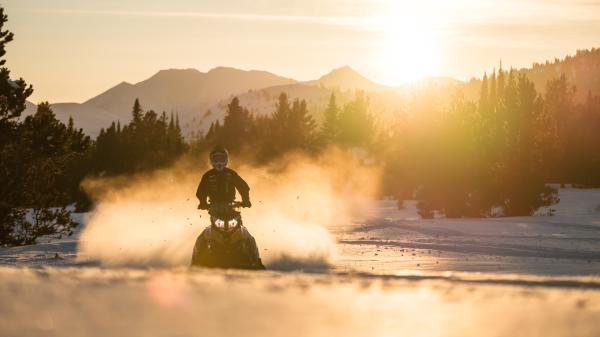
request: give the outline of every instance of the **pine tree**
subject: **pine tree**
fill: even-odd
[[[305,99],[303,100],[295,99],[291,107],[289,114],[286,132],[288,139],[290,149],[309,149],[315,144],[312,144],[314,130],[316,127],[316,123],[308,111]]]
[[[575,88],[569,86],[566,76],[563,73],[559,78],[548,81],[545,96],[546,105],[549,110],[549,113],[557,120],[558,124],[560,140],[563,145],[566,140],[566,133],[569,126],[568,122],[572,120],[571,118],[574,113],[574,104]]]
[[[487,73],[484,73],[484,75],[482,81],[480,92],[479,104],[479,108],[480,114],[485,115],[489,113],[489,97],[488,80]]]
[[[323,113],[323,123],[320,131],[321,137],[325,143],[331,143],[337,141],[339,131],[338,120],[339,109],[336,103],[335,93],[334,95],[333,91],[330,97],[329,103],[327,107]]]
[[[358,92],[355,97],[354,100],[346,104],[339,115],[339,139],[342,144],[349,146],[363,146],[367,145],[372,141],[374,134],[374,121],[368,111],[368,102],[364,92]]]
[[[68,130],[72,132],[74,129],[74,122],[72,116],[69,116],[68,125]]]
[[[580,187],[595,188],[600,187],[600,153],[598,149],[600,146],[600,96],[593,96],[589,90],[585,102],[579,106],[570,117],[569,127],[566,131],[566,136],[564,156],[559,161],[560,166],[564,173],[563,180]]]
[[[183,137],[181,134],[181,131],[176,120],[176,117],[173,116],[172,112],[167,129],[166,138],[168,145],[168,156],[171,158],[175,158],[181,154],[185,148]]]
[[[165,111],[163,111],[160,117],[160,121],[165,127],[165,132],[166,130],[166,129],[168,125],[167,120],[168,122],[167,116]]]
[[[140,103],[138,98],[136,98],[132,109],[132,119],[131,123],[134,127],[138,127],[141,123],[143,118],[143,110]]]
[[[10,77],[10,70],[4,66],[6,62],[4,58],[6,51],[6,45],[13,40],[14,36],[12,32],[4,29],[4,25],[8,19],[4,12],[4,8],[0,7],[0,146],[5,139],[4,138],[9,136],[10,131],[15,125],[15,121],[25,109],[26,100],[33,92],[32,86],[28,86],[23,79],[13,80]]]
[[[234,97],[227,107],[227,111],[224,120],[221,138],[222,143],[221,144],[231,151],[237,151],[241,149],[247,138],[249,127],[249,112],[239,104],[239,98]]]
[[[169,132],[173,132],[175,129],[175,121],[174,117],[173,112],[171,112],[169,121],[168,128]]]
[[[287,134],[289,124],[290,112],[290,105],[288,99],[287,94],[282,92],[279,96],[276,104],[274,113],[271,117],[270,124],[272,125],[270,129],[269,143],[265,145],[265,152],[267,157],[276,156],[282,154],[285,150],[290,148],[290,139]]]
[[[0,159],[0,205],[0,246],[22,244],[21,240],[15,236],[17,228],[23,228],[30,225],[25,216],[24,204],[27,200],[27,193],[23,187],[26,181],[23,172],[26,167],[26,163],[22,157],[26,149],[21,149],[20,143],[22,140],[20,127],[18,119],[25,107],[27,97],[31,95],[33,90],[31,86],[27,86],[23,79],[13,81],[10,77],[10,71],[5,65],[6,45],[13,40],[14,36],[12,32],[4,29],[4,25],[8,19],[4,12],[4,8],[0,7]]]
[[[496,71],[495,68],[489,80],[490,81],[488,99],[489,105],[491,109],[495,109],[496,108],[497,100],[497,88],[496,75]]]
[[[497,78],[497,82],[496,95],[501,97],[504,93],[504,88],[505,82],[504,75],[505,77],[505,72],[502,67],[502,63],[500,60],[500,63]]]
[[[33,243],[40,235],[70,235],[77,223],[71,220],[70,211],[66,209],[66,205],[72,202],[84,173],[78,167],[90,144],[89,137],[84,136],[81,130],[75,131],[71,120],[68,126],[57,120],[48,102],[42,102],[34,115],[27,117],[18,127],[19,137],[15,144],[18,152],[14,157],[19,158],[19,164],[13,167],[14,171],[7,177],[7,181],[18,184],[18,188],[13,191],[13,198],[3,199],[5,203],[12,203],[9,207],[3,206],[4,212],[0,212],[0,226],[4,227],[4,235],[0,241],[4,244],[16,245]],[[33,216],[31,221],[24,217],[23,208],[29,208]],[[12,227],[14,230],[5,230]]]
[[[275,123],[276,127],[284,131],[287,127],[290,111],[290,106],[287,94],[282,92],[279,96],[276,104],[276,108],[274,113],[272,117]]]

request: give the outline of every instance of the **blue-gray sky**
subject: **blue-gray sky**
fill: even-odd
[[[9,17],[8,26],[16,35],[8,50],[8,65],[16,76],[22,76],[35,87],[34,101],[44,100],[81,102],[122,81],[138,82],[165,68],[196,68],[204,72],[216,66],[229,66],[245,69],[259,69],[302,80],[314,79],[334,68],[349,65],[366,76],[381,83],[393,85],[427,76],[447,76],[463,79],[479,75],[497,65],[500,59],[508,66],[523,67],[534,62],[572,54],[578,49],[600,47],[600,1],[536,0],[428,0],[412,1],[390,0],[223,0],[219,1],[179,0],[163,1],[141,0],[6,0],[2,2]]]

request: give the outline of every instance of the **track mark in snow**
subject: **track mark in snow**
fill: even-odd
[[[428,249],[464,253],[472,253],[488,255],[524,257],[557,258],[564,259],[577,259],[595,261],[600,261],[600,252],[577,251],[546,247],[537,247],[525,245],[505,244],[496,244],[480,242],[461,242],[451,241],[445,242],[441,241],[431,242],[413,242],[382,240],[341,240],[338,242],[342,244],[359,245],[366,245],[389,246],[422,249]]]

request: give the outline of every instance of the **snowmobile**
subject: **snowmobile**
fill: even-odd
[[[241,269],[264,270],[265,268],[260,258],[258,248],[254,239],[242,223],[241,214],[239,210],[241,203],[237,202],[222,204],[211,204],[209,208],[209,212],[211,224],[204,229],[197,239],[193,251],[191,265],[213,268],[228,268]]]

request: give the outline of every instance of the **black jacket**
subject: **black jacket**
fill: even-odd
[[[227,203],[235,200],[235,190],[237,189],[243,201],[249,201],[249,186],[233,169],[225,168],[221,171],[214,169],[212,169],[206,172],[202,177],[198,187],[196,195],[200,201],[200,205],[206,205],[208,197],[209,203]]]

